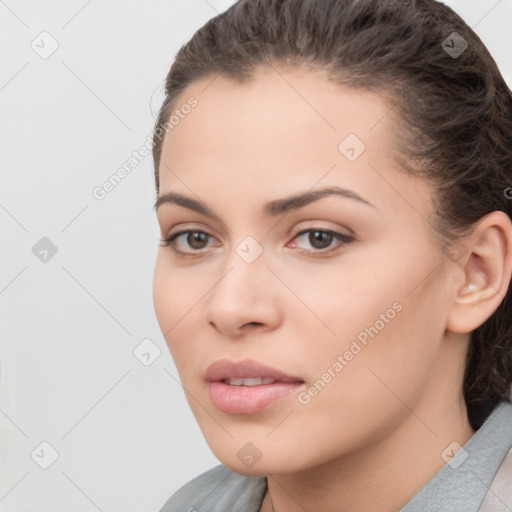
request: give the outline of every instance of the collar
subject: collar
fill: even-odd
[[[421,512],[427,511],[460,512],[478,512],[501,465],[512,446],[512,404],[507,401],[501,401],[494,409],[481,427],[465,445],[458,451],[450,462],[445,464],[432,479],[423,486],[399,512]]]

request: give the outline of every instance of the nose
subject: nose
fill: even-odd
[[[267,267],[262,255],[254,262],[247,264],[238,254],[234,254],[225,268],[225,272],[213,288],[207,307],[207,312],[209,324],[222,334],[235,338],[254,330],[258,330],[264,332],[276,329],[282,321],[282,315],[277,294],[279,292],[277,279]]]

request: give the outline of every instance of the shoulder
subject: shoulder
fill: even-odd
[[[510,449],[502,462],[491,484],[483,502],[480,511],[485,512],[489,511],[496,512],[503,512],[512,510],[512,447]]]
[[[241,475],[232,471],[224,465],[219,465],[204,472],[187,483],[172,495],[159,512],[218,512],[242,510],[246,512],[258,512],[266,489],[266,477],[249,477]]]

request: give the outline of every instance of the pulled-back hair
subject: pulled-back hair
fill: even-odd
[[[502,211],[512,217],[512,94],[492,57],[478,36],[452,9],[434,0],[240,0],[226,11],[210,20],[179,51],[165,81],[165,98],[155,124],[153,153],[157,191],[159,186],[159,169],[163,140],[162,134],[181,94],[194,81],[220,74],[243,83],[254,78],[260,68],[307,66],[312,70],[323,70],[331,80],[346,86],[371,90],[386,98],[393,105],[398,122],[395,136],[398,150],[395,156],[404,172],[425,178],[435,185],[436,232],[445,247],[450,247],[469,233],[474,223],[491,211]],[[471,333],[463,389],[471,426],[478,428],[489,411],[501,400],[508,398],[512,380],[512,299],[509,291],[495,312],[485,323]]]

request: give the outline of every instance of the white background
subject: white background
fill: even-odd
[[[159,238],[153,207],[155,197],[151,156],[147,156],[102,202],[93,197],[92,190],[106,181],[149,136],[162,98],[161,87],[176,52],[208,19],[234,2],[218,0],[88,1],[5,1],[0,2],[1,63],[0,74],[1,141],[0,152],[0,241],[0,331],[0,510],[7,512],[108,512],[157,512],[168,497],[189,479],[219,463],[207,446],[190,411],[154,314],[151,293],[153,265]],[[512,0],[463,0],[447,2],[476,30],[497,61],[507,81],[512,84]],[[149,337],[162,354],[147,368],[134,356],[133,348]],[[60,45],[48,59],[42,59],[30,46],[44,30]],[[36,258],[31,248],[44,236],[57,247],[57,253],[45,263]],[[40,442],[47,441],[58,453],[58,459],[46,470],[34,462],[47,463],[52,451]]]

